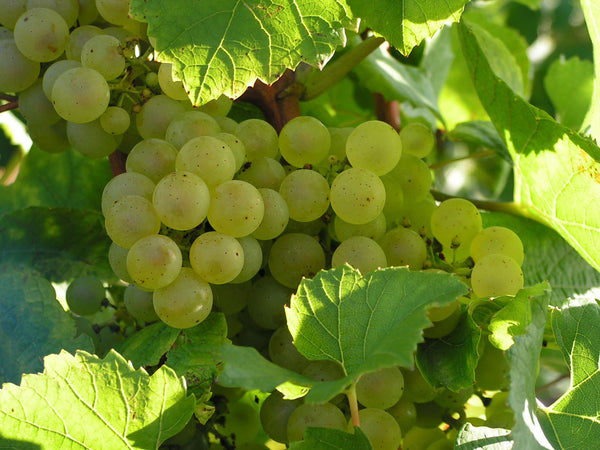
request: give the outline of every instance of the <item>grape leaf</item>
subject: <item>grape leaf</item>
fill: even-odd
[[[600,210],[596,208],[573,208],[573,205],[596,204],[600,199],[600,149],[568,128],[555,122],[549,115],[514,94],[505,82],[495,76],[472,31],[460,24],[459,34],[474,85],[486,110],[505,141],[515,163],[515,203],[523,212],[555,229],[596,269],[600,271]]]
[[[512,160],[504,143],[498,134],[492,123],[488,121],[478,120],[458,123],[452,130],[447,133],[448,139],[455,141],[465,141],[477,144],[493,150],[506,161],[512,163]]]
[[[353,434],[334,429],[307,427],[303,440],[290,443],[290,449],[295,450],[370,450],[373,448],[367,437],[361,429],[356,426]]]
[[[594,65],[594,89],[593,96],[587,118],[590,122],[591,128],[590,132],[592,137],[596,142],[600,142],[600,112],[597,106],[600,100],[600,65],[596,62],[600,60],[600,9],[596,0],[581,0],[580,3],[593,47],[593,58],[596,63]],[[570,79],[569,84],[572,84]]]
[[[362,19],[369,28],[386,37],[392,45],[398,49],[402,54],[407,55],[424,39],[432,36],[447,23],[459,21],[464,5],[470,0],[447,0],[443,2],[425,2],[417,0],[379,0],[368,2],[360,0],[347,0],[354,14]]]
[[[0,264],[17,264],[31,267],[53,282],[71,281],[74,277],[86,274],[94,274],[105,280],[115,279],[107,257],[110,241],[106,234],[101,213],[68,208],[31,207],[8,213],[0,217]]]
[[[0,274],[0,285],[2,289],[0,305],[0,361],[0,383],[7,382],[18,383],[21,379],[21,374],[42,371],[42,360],[44,356],[65,349],[73,352],[78,349],[93,351],[93,345],[88,336],[81,336],[76,339],[76,327],[72,317],[64,311],[57,300],[55,290],[48,281],[29,269],[5,268]]]
[[[133,17],[148,24],[148,35],[154,38],[159,60],[173,63],[175,76],[183,81],[193,104],[198,105],[218,97],[222,93],[232,98],[236,98],[258,79],[268,84],[280,77],[287,68],[294,69],[301,62],[320,67],[329,60],[337,46],[345,44],[344,26],[350,24],[350,12],[344,1],[340,0],[286,0],[275,2],[271,0],[224,0],[217,2],[201,2],[193,0],[182,0],[174,4],[169,0],[158,0],[150,2],[143,0],[131,0],[130,11]]]
[[[455,445],[455,450],[477,450],[481,449],[488,450],[508,450],[513,448],[513,443],[510,434],[510,430],[499,429],[486,427],[476,427],[467,422],[459,432]]]
[[[552,405],[539,411],[538,416],[548,439],[555,448],[560,449],[586,448],[592,442],[600,442],[600,399],[597,394],[600,384],[600,371],[598,365],[600,354],[600,309],[596,300],[583,298],[568,300],[562,308],[553,310],[551,317],[556,340],[571,371],[571,379],[570,388]]]
[[[382,368],[397,365],[413,367],[413,354],[418,342],[422,340],[422,329],[432,324],[426,317],[426,309],[433,304],[443,305],[451,302],[466,291],[467,287],[451,275],[421,272],[411,272],[406,268],[395,267],[379,270],[363,276],[349,265],[334,269],[320,272],[311,280],[303,279],[286,312],[288,325],[296,346],[305,357],[312,360],[332,360],[341,364],[347,376],[339,380],[321,383],[313,387],[307,397],[307,401],[323,402],[343,391],[345,387],[362,374]]]
[[[133,366],[137,368],[145,366],[149,366],[158,365],[162,356],[170,350],[179,335],[181,330],[170,327],[160,321],[143,328],[119,344],[116,349],[123,357],[131,362]]]
[[[169,368],[164,365],[150,377],[143,369],[134,370],[118,353],[111,351],[103,360],[84,352],[77,352],[74,356],[63,350],[60,354],[47,356],[44,360],[44,373],[24,375],[20,386],[6,383],[0,391],[0,433],[4,439],[16,439],[40,445],[42,449],[76,448],[144,449],[157,448],[161,442],[179,432],[189,420],[194,410],[195,398],[186,394],[184,381]]]

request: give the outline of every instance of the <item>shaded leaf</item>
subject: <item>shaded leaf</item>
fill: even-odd
[[[498,429],[486,427],[476,427],[467,422],[459,433],[455,445],[455,449],[460,450],[477,450],[481,449],[488,450],[507,450],[513,448],[513,443],[510,434],[510,430]]]
[[[131,362],[134,367],[152,366],[158,364],[162,356],[170,350],[179,335],[181,330],[170,327],[160,321],[143,328],[119,344],[116,349],[123,357]]]
[[[0,434],[7,439],[16,438],[40,445],[42,449],[75,448],[145,449],[157,448],[161,442],[179,432],[189,420],[194,410],[195,401],[193,396],[187,396],[184,381],[165,365],[150,376],[142,369],[135,371],[118,353],[111,351],[103,360],[84,352],[78,352],[74,356],[64,351],[57,355],[51,355],[44,358],[44,374],[24,375],[20,386],[6,383],[0,391]]]
[[[506,146],[500,137],[497,131],[491,122],[480,120],[459,123],[450,131],[447,134],[448,139],[455,141],[465,141],[479,145],[493,150],[506,161],[513,163]]]
[[[289,448],[293,450],[333,450],[337,449],[342,450],[370,450],[373,448],[365,433],[359,428],[355,426],[353,434],[335,429],[307,427],[303,441],[292,442]]]

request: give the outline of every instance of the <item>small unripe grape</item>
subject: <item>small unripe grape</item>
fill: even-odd
[[[101,281],[96,276],[81,276],[73,280],[67,289],[66,294],[66,301],[71,311],[79,315],[87,315],[92,314],[100,310],[101,304],[105,297],[105,291]]]

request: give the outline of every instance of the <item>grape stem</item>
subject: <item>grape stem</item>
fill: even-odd
[[[383,95],[379,93],[374,93],[373,95],[376,115],[377,119],[385,122],[392,126],[396,131],[400,131],[401,123],[399,103],[397,100],[387,101]]]
[[[126,172],[126,163],[127,155],[118,150],[109,155],[109,161],[113,177]]]
[[[1,105],[0,106],[0,113],[3,112],[13,110],[18,108],[18,100],[15,100],[8,103]]]
[[[347,396],[351,413],[352,422],[354,426],[360,426],[359,413],[357,395],[356,390],[354,382],[346,392],[346,396]]]
[[[16,96],[10,95],[8,94],[0,93],[0,100],[8,101],[9,102],[13,102],[17,100],[19,98]]]

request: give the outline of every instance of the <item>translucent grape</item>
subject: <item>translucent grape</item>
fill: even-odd
[[[141,110],[136,117],[136,124],[138,132],[143,139],[156,138],[161,139],[165,139],[166,131],[169,125],[178,114],[184,112],[185,108],[183,104],[164,95],[156,95],[149,100],[142,106]]]
[[[142,174],[146,176],[157,184],[162,178],[170,173],[175,172],[175,164],[177,153],[176,147],[164,140],[153,138],[142,140],[133,147],[127,156],[126,165],[127,172],[134,172]]]
[[[86,42],[94,36],[103,35],[104,31],[99,27],[91,25],[85,25],[75,28],[70,35],[65,52],[68,59],[80,63],[81,59],[81,51]]]
[[[279,146],[281,155],[290,165],[301,168],[308,164],[313,165],[317,164],[327,157],[329,153],[331,139],[328,129],[318,119],[308,116],[297,116],[285,124],[279,135]]]
[[[129,19],[129,8],[130,0],[96,0],[96,6],[100,15],[108,22],[115,25],[125,25]]]
[[[284,325],[286,321],[284,309],[284,305],[289,305],[290,300],[293,290],[280,284],[271,276],[264,276],[253,283],[252,287],[248,295],[248,312],[253,321],[260,326],[264,328],[274,330]]]
[[[105,186],[102,194],[101,207],[102,212],[105,216],[113,204],[121,198],[127,195],[135,195],[144,197],[151,201],[155,185],[151,180],[143,175],[136,173],[130,173],[126,172],[113,177]]]
[[[95,22],[99,14],[96,5],[95,0],[78,0],[79,7],[79,11],[78,15],[77,20],[80,25],[87,25]]]
[[[42,125],[51,125],[56,123],[61,119],[55,111],[53,106],[43,92],[42,82],[39,78],[34,84],[21,92],[18,98],[20,112],[26,120],[28,124],[35,123]]]
[[[428,318],[433,322],[438,322],[447,318],[453,314],[458,308],[459,310],[460,302],[456,300],[452,302],[442,306],[433,307],[428,310],[427,313]]]
[[[206,217],[210,202],[210,194],[207,186],[202,179],[193,173],[184,171],[179,171],[167,175],[157,183],[152,196],[152,203],[158,216],[162,222],[170,228],[178,230],[187,230],[192,229],[201,224]]]
[[[106,80],[114,80],[124,72],[126,65],[125,59],[122,53],[120,41],[115,37],[108,35],[99,35],[91,38],[86,42],[82,48],[80,58],[83,66],[91,68],[101,73]]]
[[[60,75],[55,81],[52,88],[52,102],[58,114],[66,120],[76,123],[83,123],[90,122],[100,117],[108,107],[110,96],[110,91],[107,83],[101,74],[94,70],[89,68],[80,67],[67,70]]]
[[[206,113],[212,116],[219,116],[223,117],[227,115],[231,109],[233,102],[230,98],[223,94],[222,93],[219,97],[209,101],[201,106],[198,106],[198,110]]]
[[[245,147],[241,140],[236,136],[228,132],[220,132],[215,135],[216,138],[224,142],[228,145],[234,156],[235,160],[235,170],[236,172],[240,170],[246,161],[246,152]]]
[[[446,336],[456,329],[457,326],[460,321],[462,313],[460,308],[455,308],[451,313],[451,314],[443,319],[433,322],[432,326],[428,327],[423,330],[423,335],[427,338],[438,339]]]
[[[69,285],[66,291],[66,301],[71,311],[76,314],[81,315],[89,315],[99,311],[102,303],[105,297],[105,290],[101,281],[95,276],[82,276],[74,279]]]
[[[118,147],[122,139],[122,136],[117,136],[107,133],[102,127],[99,120],[97,119],[92,121],[84,123],[77,123],[69,121],[67,124],[67,136],[73,149],[86,156],[92,158],[102,158],[107,156],[114,152]]]
[[[174,282],[163,288],[154,291],[153,296],[153,304],[157,315],[163,322],[172,327],[182,329],[192,327],[200,323],[208,317],[212,307],[212,292],[209,284],[203,280],[190,268],[183,267]]]
[[[231,180],[217,186],[211,194],[211,199],[208,214],[208,220],[211,225],[216,231],[236,237],[241,237],[249,235],[257,229],[263,219],[264,213],[264,204],[260,192],[252,185],[243,181],[237,180]]]
[[[290,218],[300,222],[309,222],[317,219],[323,215],[327,210],[329,206],[329,193],[330,189],[327,180],[317,172],[305,169],[298,169],[288,174],[281,183],[279,192],[288,205]]]
[[[424,158],[430,154],[434,147],[435,143],[435,136],[429,128],[423,124],[417,122],[413,122],[403,126],[399,133],[402,144],[403,153],[412,155],[418,158]]]
[[[390,367],[380,369],[376,371],[363,374],[358,380],[356,384],[356,393],[359,403],[366,407],[384,409],[390,408],[399,401],[402,396],[404,389],[404,379],[402,373],[398,367]]]
[[[46,62],[55,60],[64,52],[69,38],[69,32],[68,25],[60,14],[53,10],[48,8],[33,8],[28,10],[19,17],[14,29],[14,39],[18,49],[27,58],[39,62]]]
[[[272,158],[259,156],[255,158],[250,162],[245,163],[242,169],[236,178],[247,182],[258,188],[268,188],[278,191],[283,180],[286,176],[285,170],[279,162]]]
[[[264,213],[263,218],[259,226],[251,235],[257,239],[264,240],[274,239],[283,233],[289,221],[289,208],[284,198],[277,192],[271,189],[261,188],[259,191],[263,199],[264,205]]]
[[[346,430],[346,420],[344,415],[341,410],[331,403],[315,404],[311,404],[305,403],[296,408],[292,413],[289,418],[287,426],[287,435],[289,442],[291,442],[303,440],[305,431],[307,427],[320,427],[337,429],[342,430]]]
[[[234,134],[238,136],[242,141],[246,149],[247,160],[251,161],[259,156],[263,156],[275,159],[279,153],[279,139],[276,130],[268,122],[258,119],[248,119],[239,123],[236,128]]]
[[[158,82],[164,94],[175,100],[186,100],[188,96],[185,88],[181,80],[175,80],[173,77],[173,66],[169,63],[161,63],[158,70]]]
[[[124,303],[127,310],[135,319],[145,322],[153,322],[158,320],[153,304],[153,293],[139,289],[136,285],[131,284],[125,289],[124,296]]]
[[[177,171],[186,171],[194,173],[202,179],[211,188],[220,184],[226,181],[232,180],[235,173],[235,157],[225,142],[211,136],[199,136],[193,138],[182,146],[176,158],[175,166]]]
[[[278,442],[284,443],[288,443],[287,434],[287,423],[294,410],[302,404],[302,399],[288,400],[283,399],[283,395],[278,391],[273,391],[262,403],[260,411],[260,416],[262,427],[270,438]]]
[[[164,235],[154,234],[142,238],[136,241],[131,247],[127,255],[127,271],[136,284],[143,288],[152,290],[162,288],[174,281],[178,276],[182,266],[182,255],[180,250],[176,243],[170,238]]]
[[[483,256],[490,254],[497,253],[509,256],[515,260],[517,264],[522,265],[524,258],[524,254],[523,245],[519,237],[515,232],[508,228],[500,226],[493,226],[482,229],[471,241],[470,254],[476,264]]]
[[[376,218],[369,222],[360,225],[352,224],[346,222],[338,216],[334,216],[334,231],[336,239],[340,242],[342,242],[354,236],[362,236],[367,237],[376,241],[380,239],[385,233],[387,224],[385,216],[382,212]]]
[[[342,161],[346,160],[346,145],[347,139],[354,129],[355,128],[350,127],[340,128],[329,127],[331,142],[329,153],[330,155],[330,160],[333,156],[335,162]]]
[[[12,0],[8,1],[3,1],[2,6],[0,9],[0,24],[11,30],[13,29],[17,21],[22,14],[26,12],[27,8],[27,0]]]
[[[402,439],[402,434],[399,426],[395,419],[388,413],[382,409],[374,408],[366,408],[359,411],[360,428],[368,438],[374,450],[398,450]],[[352,421],[347,427],[353,430]]]
[[[403,434],[406,434],[416,423],[416,409],[414,403],[403,396],[398,402],[391,407],[386,410],[396,421],[400,427]]]
[[[50,101],[52,98],[52,89],[57,78],[63,73],[70,69],[82,67],[80,61],[66,60],[60,60],[52,63],[46,70],[43,75],[42,84],[45,95]]]
[[[291,288],[296,289],[302,278],[305,277],[311,278],[325,267],[325,254],[322,247],[315,239],[308,235],[300,233],[288,233],[277,238],[270,251],[268,261],[269,268],[273,277],[280,283]]]
[[[219,433],[230,438],[236,444],[234,448],[239,448],[239,444],[249,442],[255,439],[261,428],[260,418],[257,409],[249,404],[242,401],[229,402],[227,408],[228,410],[226,415],[224,424],[217,423],[215,427]]]
[[[186,111],[174,117],[168,126],[165,133],[165,139],[177,148],[181,148],[187,143],[194,138],[202,136],[215,136],[222,131],[214,118],[204,112],[193,110],[195,111]]]
[[[63,152],[71,148],[70,144],[67,137],[67,122],[61,119],[59,122],[49,125],[34,123],[28,124],[27,130],[33,142],[42,150],[49,153],[58,153]]]
[[[378,175],[383,175],[389,172],[397,165],[402,153],[402,144],[399,135],[393,127],[385,122],[373,120],[360,123],[348,137],[346,143],[346,153],[348,160],[353,167],[366,169]]]
[[[40,73],[40,63],[26,58],[18,49],[13,39],[4,39],[0,41],[0,57],[3,63],[0,67],[0,91],[5,92],[19,92],[31,86],[37,79]]]
[[[395,215],[388,216],[385,207],[384,211],[387,217],[391,218],[390,222],[410,229],[416,232],[422,236],[432,237],[431,228],[431,217],[434,211],[437,207],[434,200],[428,197],[418,202],[405,204],[399,209]]]
[[[409,229],[399,227],[386,232],[382,238],[378,242],[386,255],[388,266],[407,266],[412,270],[419,270],[423,268],[424,263],[427,258],[427,247],[423,238],[413,231]]]
[[[386,195],[384,186],[379,177],[369,170],[361,168],[351,168],[340,173],[334,180],[331,186],[330,195],[331,206],[336,214],[345,221],[352,224],[364,224],[373,220],[383,211]]]
[[[160,227],[160,220],[156,214],[151,202],[146,198],[136,195],[127,195],[114,202],[105,215],[105,226],[108,236],[115,242],[122,247],[129,248],[139,239],[146,236],[159,233]]]
[[[424,199],[429,193],[432,183],[432,176],[428,166],[421,159],[409,154],[403,154],[398,163],[390,172],[382,177],[387,192],[389,192],[388,186],[398,184],[402,192],[403,201],[398,203],[397,207],[403,204],[417,202]],[[389,180],[393,180],[390,184]]]
[[[386,256],[382,248],[372,239],[362,236],[354,236],[345,240],[337,247],[332,256],[332,268],[338,267],[344,264],[348,264],[357,269],[363,274],[365,274],[377,269],[388,266]]]
[[[253,278],[258,273],[262,266],[263,258],[262,248],[259,242],[254,237],[248,236],[237,238],[243,249],[244,257],[244,262],[241,272],[230,282],[236,284],[243,283]]]
[[[286,325],[282,325],[273,332],[269,341],[268,351],[269,357],[273,363],[299,373],[309,364],[309,360],[302,355],[293,344],[292,337]]]
[[[512,258],[503,254],[493,253],[483,257],[474,265],[471,275],[471,286],[476,297],[493,297],[506,295],[511,296],[516,295],[519,290],[523,288],[524,284],[524,279],[522,271],[519,264]]]
[[[127,255],[129,250],[120,246],[116,243],[112,242],[109,248],[108,257],[109,263],[113,271],[117,277],[127,283],[134,283],[130,276],[127,270]]]
[[[232,236],[213,231],[202,234],[193,242],[189,252],[190,263],[195,272],[203,279],[212,284],[222,284],[230,282],[239,274],[243,267],[244,263],[244,253],[243,248],[239,241]]]
[[[100,118],[100,123],[105,132],[114,135],[120,135],[126,132],[130,125],[130,115],[125,109],[115,106],[109,106]]]

